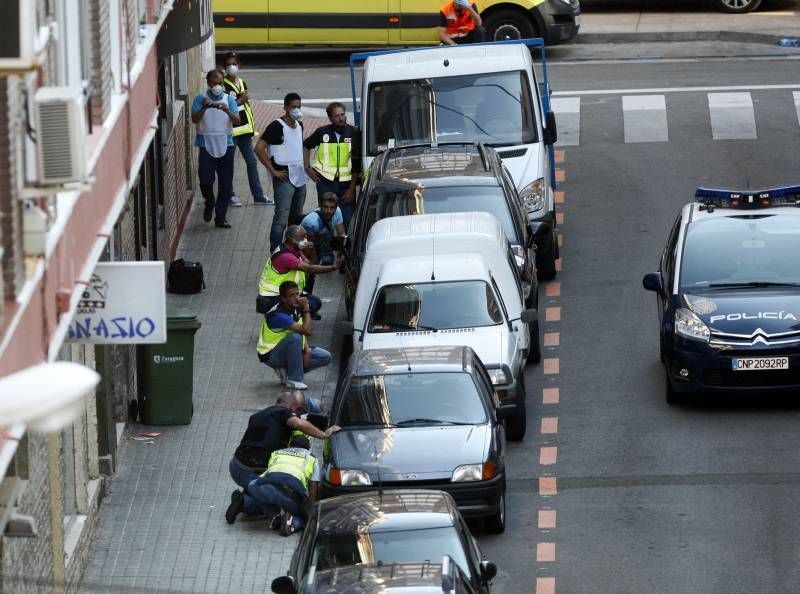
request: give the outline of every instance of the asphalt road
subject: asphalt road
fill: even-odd
[[[712,44],[607,47],[597,55],[553,61],[550,77],[557,97],[580,97],[579,143],[564,147],[563,244],[559,291],[541,298],[541,308],[560,308],[560,320],[545,322],[542,331],[559,335],[559,346],[545,348],[545,358],[558,359],[558,373],[544,374],[544,365],[527,369],[529,432],[525,442],[510,445],[509,456],[508,530],[502,536],[479,535],[484,550],[500,567],[493,591],[511,594],[537,591],[546,592],[552,584],[561,592],[792,592],[800,581],[800,455],[796,440],[800,404],[761,397],[730,401],[705,401],[693,406],[667,407],[664,398],[664,375],[658,360],[655,297],[641,288],[641,275],[655,269],[671,223],[698,184],[754,187],[800,182],[800,128],[797,110],[798,60],[792,57],[763,57],[764,46],[716,47]],[[289,67],[271,65],[242,73],[256,97],[276,99],[295,88],[312,101],[348,96],[346,70],[328,57]],[[752,98],[757,139],[713,140],[707,89],[733,87]],[[622,97],[643,89],[665,98],[669,141],[628,144]],[[540,495],[541,476],[558,485],[553,495]],[[543,389],[558,388],[558,403],[543,404]],[[662,59],[632,60],[655,49]],[[556,520],[554,528],[540,527],[543,522]]]

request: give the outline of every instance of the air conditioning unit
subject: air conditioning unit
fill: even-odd
[[[38,177],[39,185],[49,186],[85,181],[87,163],[86,152],[86,112],[82,88],[76,87],[43,87],[38,89],[34,97],[35,111],[36,141],[39,173]]]
[[[32,67],[34,59],[34,46],[36,35],[36,2],[29,0],[13,0],[9,2],[3,2],[2,9],[2,18],[0,18],[0,72],[5,70],[9,71],[26,70]]]

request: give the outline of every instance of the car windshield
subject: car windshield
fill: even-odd
[[[705,289],[716,290],[728,287],[747,286],[778,286],[800,284],[800,216],[780,215],[745,215],[706,219],[695,222],[688,227],[681,264],[680,288],[682,292],[694,292]]]
[[[373,156],[386,149],[392,140],[395,146],[436,142],[480,142],[496,146],[520,145],[537,142],[530,88],[525,73],[521,71],[503,72],[373,83],[369,88],[367,121],[369,133],[368,144],[369,154]]]
[[[475,280],[469,281],[439,282],[385,286],[381,288],[376,299],[368,329],[369,333],[376,333],[415,330],[435,330],[478,327],[495,325],[503,323],[503,314],[490,287],[485,281]]]
[[[335,423],[343,427],[368,425],[389,426],[445,424],[478,424],[486,422],[486,412],[476,385],[471,376],[464,372],[438,372],[434,373],[414,373],[353,377],[342,400]]]
[[[520,243],[518,233],[513,221],[507,200],[500,186],[474,186],[424,187],[421,192],[413,182],[405,189],[396,184],[380,184],[370,194],[366,217],[366,230],[370,229],[375,222],[390,217],[417,214],[429,214],[463,212],[486,212],[495,216],[500,222],[507,237],[514,243]]]
[[[361,532],[350,534],[318,535],[314,545],[312,564],[318,572],[337,567],[365,564],[416,563],[427,561],[434,563],[440,562],[444,555],[449,555],[453,560],[467,575],[472,575],[460,540],[455,528],[451,526],[436,528],[426,528],[413,530],[385,532]]]

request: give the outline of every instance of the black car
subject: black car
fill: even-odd
[[[428,490],[389,490],[336,497],[320,501],[313,507],[292,558],[288,574],[272,581],[272,591],[281,594],[307,592],[319,573],[345,567],[372,567],[378,565],[439,562],[447,555],[459,567],[473,592],[488,593],[490,580],[496,575],[496,565],[485,560],[453,500],[446,492]]]
[[[669,404],[685,399],[689,394],[700,392],[736,393],[748,390],[800,390],[800,207],[800,185],[760,191],[742,191],[697,189],[697,201],[685,205],[674,224],[662,257],[659,271],[645,275],[643,282],[645,288],[657,293],[660,330],[660,354],[666,369],[666,397]]]
[[[445,556],[441,563],[424,562],[420,563],[381,563],[349,566],[314,572],[313,579],[305,581],[299,594],[328,594],[332,592],[351,592],[361,594],[407,594],[412,591],[416,594],[475,594],[476,590],[472,586],[468,578],[449,556]]]
[[[505,431],[500,417],[514,412],[514,405],[501,406],[486,370],[473,350],[465,346],[431,347],[365,350],[354,354],[337,390],[331,409],[331,422],[343,428],[326,443],[321,491],[326,496],[385,488],[430,488],[443,490],[452,495],[463,516],[484,518],[486,530],[499,534],[505,529]]]
[[[525,300],[528,307],[535,308],[537,299],[537,284],[534,239],[552,231],[546,223],[529,223],[524,207],[509,173],[495,150],[485,144],[448,144],[413,146],[387,150],[379,154],[371,165],[348,230],[350,236],[346,256],[345,295],[348,313],[352,313],[352,304],[370,229],[379,220],[395,216],[457,212],[488,212],[499,220],[513,249],[523,285]]]

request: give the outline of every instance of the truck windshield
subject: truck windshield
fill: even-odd
[[[369,154],[373,156],[386,149],[392,140],[396,146],[436,142],[480,142],[495,146],[506,146],[535,143],[537,138],[531,91],[524,71],[509,71],[492,73],[372,83],[369,88],[367,121]]]
[[[429,331],[458,328],[467,328],[496,325],[503,323],[503,313],[490,287],[486,282],[478,280],[471,281],[437,282],[402,285],[391,285],[382,287],[377,297],[368,329],[372,333],[423,330]]]

